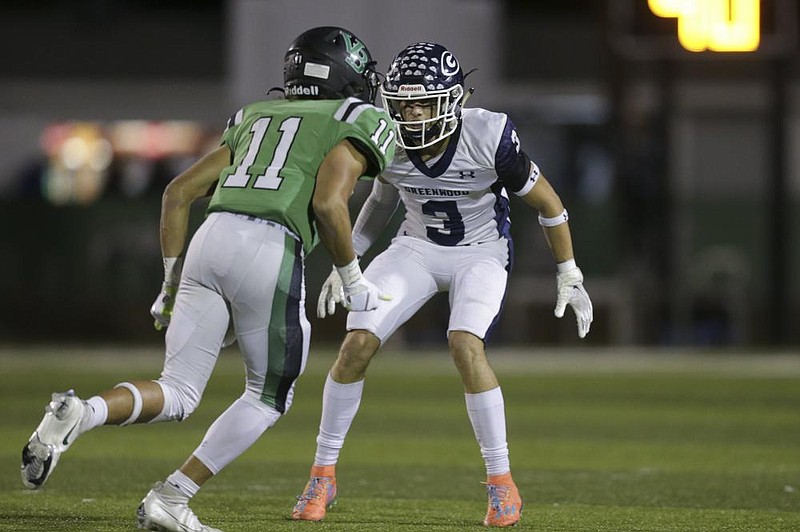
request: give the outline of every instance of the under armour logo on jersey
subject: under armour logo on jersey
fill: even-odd
[[[469,170],[465,171],[463,170],[458,172],[461,179],[475,179],[476,177],[476,172],[473,170]]]

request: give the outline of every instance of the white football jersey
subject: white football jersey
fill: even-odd
[[[521,149],[516,130],[507,115],[478,108],[463,109],[461,123],[453,134],[445,151],[424,163],[415,150],[398,150],[394,159],[384,171],[381,177],[397,188],[406,210],[405,218],[397,234],[415,237],[443,246],[457,246],[494,241],[502,237],[510,238],[509,200],[506,189],[523,196],[531,189],[539,175],[538,168]]]

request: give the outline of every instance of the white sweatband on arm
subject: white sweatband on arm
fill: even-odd
[[[538,181],[540,175],[540,171],[537,165],[531,160],[530,166],[530,170],[528,179],[524,186],[519,190],[513,193],[520,197],[525,196],[534,186]]]
[[[352,237],[354,250],[358,256],[363,256],[377,239],[388,224],[399,203],[399,194],[394,186],[375,179],[371,193],[365,201],[354,224]]]
[[[567,222],[569,218],[568,213],[566,209],[564,209],[561,214],[554,217],[549,218],[543,217],[540,213],[538,220],[541,226],[546,227],[554,227],[562,224]]]
[[[558,273],[562,273],[569,270],[573,269],[577,267],[574,258],[558,263],[557,264],[557,269]]]
[[[350,286],[361,280],[362,274],[358,261],[358,256],[349,263],[341,267],[337,266],[336,269],[342,280],[343,286]]]
[[[164,280],[166,284],[173,286],[177,286],[180,280],[183,262],[183,259],[179,257],[163,257],[164,275]]]

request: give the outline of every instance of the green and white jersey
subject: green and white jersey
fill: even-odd
[[[355,98],[343,100],[278,100],[258,102],[246,106],[231,117],[221,139],[233,153],[232,163],[222,171],[207,212],[234,212],[274,221],[287,227],[301,239],[306,254],[319,242],[311,204],[319,166],[331,149],[344,139],[349,139],[367,159],[369,166],[366,177],[376,177],[394,157],[395,135],[391,120],[385,111]]]

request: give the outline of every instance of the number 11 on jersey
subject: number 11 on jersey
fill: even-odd
[[[265,171],[259,175],[251,175],[251,169],[255,161],[273,117],[264,117],[256,120],[251,128],[252,137],[246,154],[242,161],[236,168],[234,173],[230,174],[222,186],[227,187],[243,188],[247,186],[251,178],[256,178],[252,188],[276,190],[280,187],[283,179],[280,173],[287,159],[289,151],[299,128],[302,119],[298,117],[288,117],[279,125],[278,129],[281,133],[280,139],[271,158],[270,162]]]

